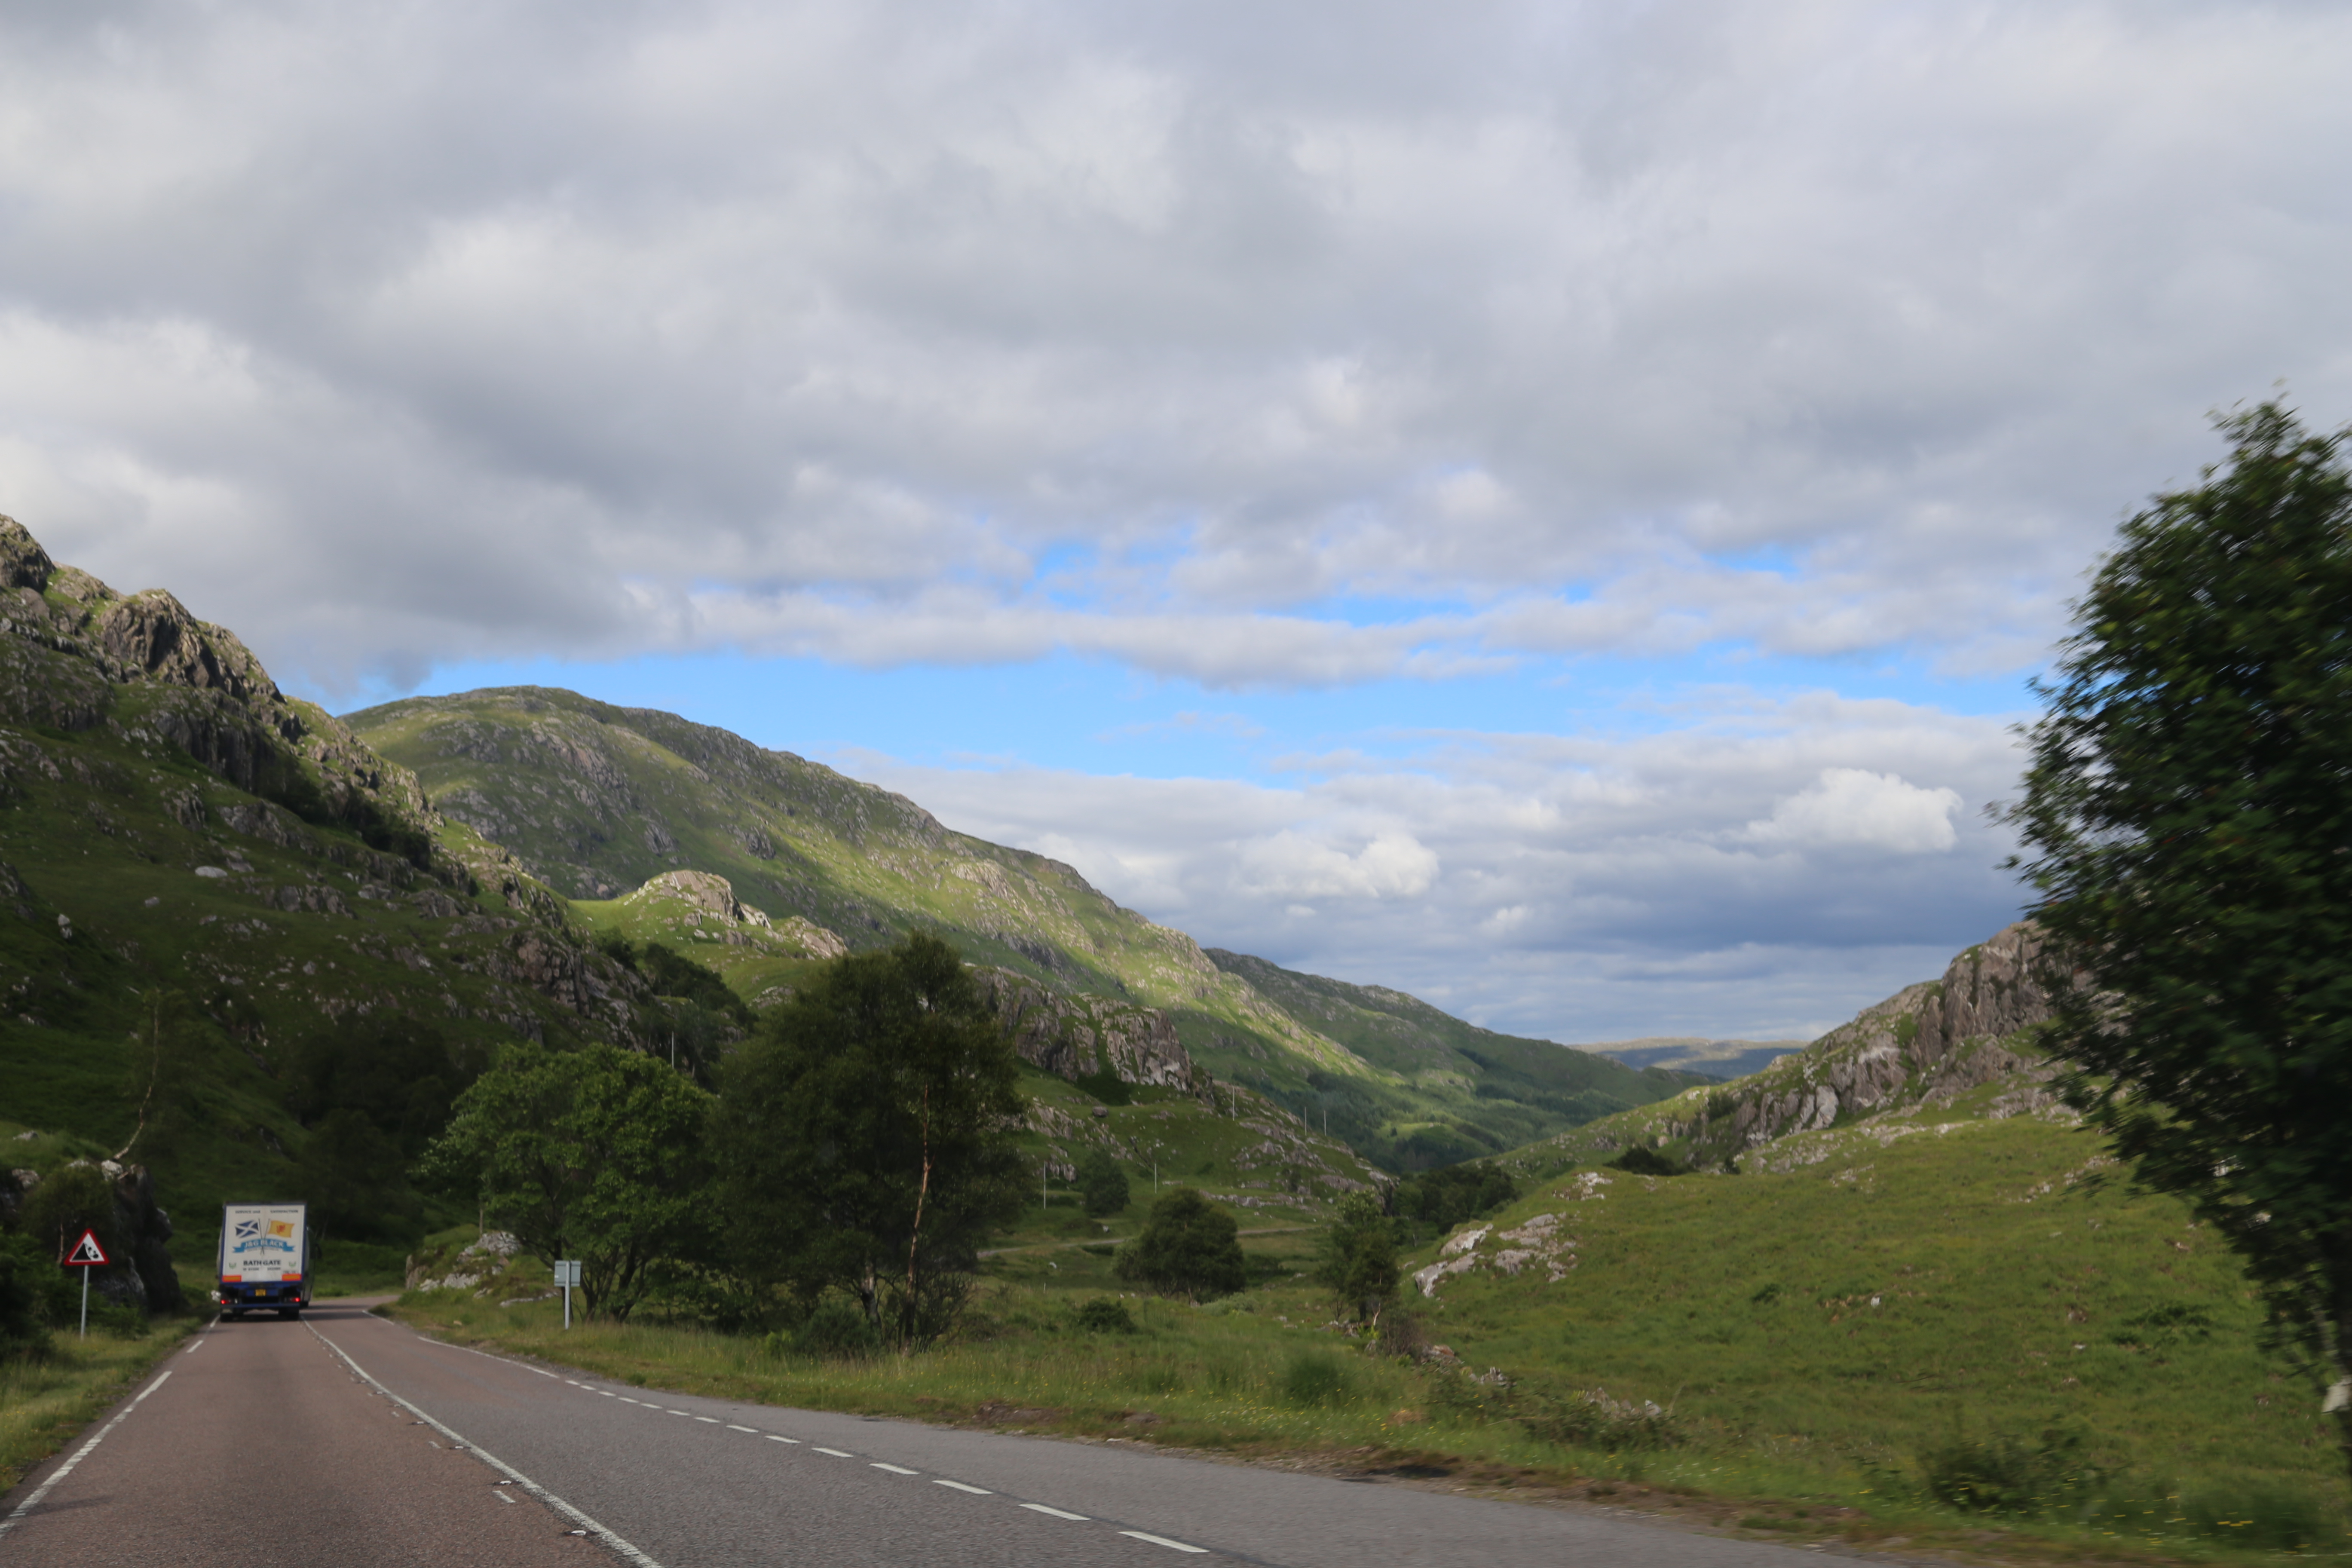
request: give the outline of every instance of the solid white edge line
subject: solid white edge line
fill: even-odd
[[[932,1483],[973,1495],[983,1496],[994,1495],[991,1491],[954,1480],[935,1478]]]
[[[354,1373],[387,1397],[457,1443],[479,1460],[509,1477],[555,1510],[577,1523],[609,1548],[640,1568],[662,1568],[658,1563],[632,1543],[520,1471],[466,1439],[417,1405],[397,1394],[361,1367],[348,1352],[319,1332],[315,1327],[305,1322],[304,1327],[349,1365]]]
[[[821,1447],[814,1447],[813,1451],[826,1454],[834,1457],[853,1458],[855,1454]]]
[[[876,1461],[870,1463],[870,1467],[904,1476],[919,1475],[919,1471],[887,1463]]]
[[[1190,1553],[1205,1554],[1209,1549],[1134,1530],[1124,1530],[1118,1532],[1123,1535],[1164,1547]]]
[[[726,1425],[728,1429],[751,1434],[757,1435],[757,1429],[730,1423]]]
[[[767,1434],[768,1440],[777,1441],[781,1443],[798,1445],[801,1440],[773,1434]]]
[[[4,1534],[41,1502],[54,1487],[64,1479],[118,1426],[151,1394],[160,1387],[173,1373],[167,1369],[150,1382],[128,1405],[87,1441],[20,1504],[0,1521],[0,1534]]]
[[[1049,1506],[1034,1502],[1024,1502],[1017,1506],[1071,1521],[1087,1521],[1089,1518]]]

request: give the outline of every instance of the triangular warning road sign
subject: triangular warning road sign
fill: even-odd
[[[79,1240],[62,1261],[62,1265],[68,1267],[90,1267],[106,1265],[109,1260],[92,1230],[85,1228]]]

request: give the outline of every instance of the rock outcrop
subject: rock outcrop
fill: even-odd
[[[2008,1077],[2040,1079],[2049,1070],[2030,1047],[2031,1033],[2052,1017],[2049,999],[2036,976],[2042,939],[2028,921],[2012,925],[1955,958],[1941,980],[1910,986],[1766,1070],[1714,1091],[1688,1093],[1659,1109],[1667,1114],[1656,1141],[1688,1140],[1695,1163],[1720,1163],[1789,1133],[1816,1130],[1862,1115],[1952,1096]]]
[[[990,1006],[1010,1033],[1022,1058],[1045,1070],[1072,1080],[1106,1072],[1127,1083],[1173,1088],[1194,1093],[1206,1091],[1210,1080],[1186,1053],[1166,1012],[1092,995],[1069,995],[1052,993],[1004,970],[988,970],[975,976]]]

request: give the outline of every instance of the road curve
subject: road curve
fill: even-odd
[[[1807,1553],[1559,1510],[1200,1461],[1125,1445],[1080,1444],[661,1394],[443,1344],[342,1303],[324,1303],[299,1324],[268,1319],[213,1327],[191,1341],[98,1428],[0,1501],[0,1563],[629,1563],[633,1568],[704,1568],[730,1564],[962,1565],[1159,1564],[1219,1556],[1287,1568],[1484,1568],[1518,1563],[1620,1568],[1790,1568]]]

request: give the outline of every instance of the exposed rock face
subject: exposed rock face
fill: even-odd
[[[1724,1159],[1790,1133],[1825,1128],[1844,1118],[1951,1095],[2010,1076],[2046,1077],[2047,1068],[2025,1046],[2028,1032],[2051,1019],[2050,1000],[2034,976],[2042,942],[2031,921],[2016,923],[1956,958],[1940,981],[1911,986],[1759,1074],[1703,1098],[1694,1093],[1675,1104],[1695,1106],[1697,1115],[1671,1122],[1668,1137],[1693,1139],[1695,1154]]]
[[[1072,1079],[1108,1070],[1125,1082],[1203,1091],[1210,1081],[1184,1049],[1166,1012],[1101,998],[1055,994],[1004,971],[984,971],[975,976],[990,1006],[1003,1024],[1023,1058],[1044,1069]]]
[[[739,901],[728,878],[692,869],[660,873],[627,897],[630,902],[667,903],[681,911],[685,924],[732,946],[756,946],[764,939],[778,939],[809,957],[826,961],[846,955],[850,949],[835,932],[796,914],[776,923],[763,910]]]
[[[352,823],[405,819],[413,826],[430,826],[427,803],[413,774],[370,751],[348,728],[315,706],[288,699],[251,651],[228,628],[200,620],[168,592],[154,589],[125,596],[77,568],[57,566],[20,522],[0,516],[0,721],[17,719],[74,731],[107,724],[133,738],[164,739],[244,791],[289,798],[298,789],[331,815]]]
[[[112,1189],[116,1236],[128,1243],[128,1255],[91,1272],[90,1289],[104,1300],[152,1313],[177,1310],[184,1300],[168,1248],[174,1231],[169,1214],[156,1204],[153,1175],[144,1164],[123,1165],[110,1159],[96,1163]],[[13,1221],[24,1201],[42,1183],[40,1173],[28,1168],[0,1173],[0,1216]]]

